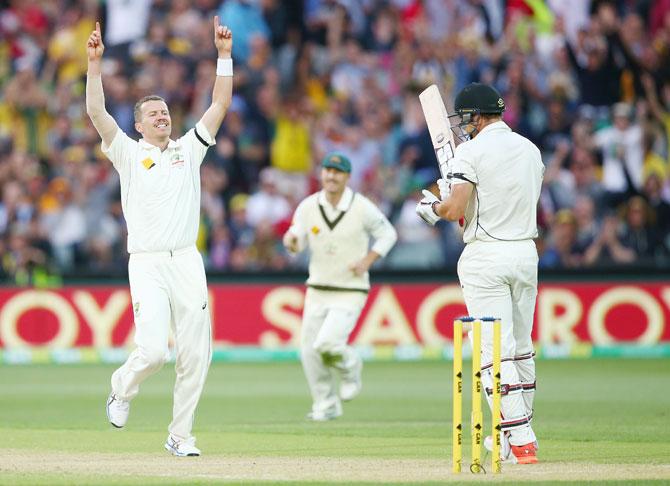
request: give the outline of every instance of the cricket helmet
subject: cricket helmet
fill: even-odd
[[[473,120],[473,116],[482,114],[489,115],[501,115],[505,108],[505,104],[499,92],[491,86],[480,83],[471,83],[462,89],[456,97],[454,105],[455,113],[449,115],[449,117],[458,117],[459,121],[456,126],[451,126],[457,137],[464,141],[473,138],[477,133],[477,129],[467,131],[466,128]]]
[[[482,114],[501,114],[505,109],[505,104],[499,92],[491,86],[479,83],[471,83],[461,90],[458,94],[455,100],[455,110],[460,115],[467,113]]]

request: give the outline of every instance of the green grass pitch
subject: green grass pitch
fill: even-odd
[[[538,382],[534,426],[540,442],[540,464],[533,466],[504,466],[501,476],[450,473],[451,427],[451,362],[387,362],[365,363],[363,392],[355,401],[345,404],[343,418],[327,423],[310,423],[304,419],[311,403],[299,363],[213,363],[196,417],[194,431],[204,455],[199,458],[174,458],[162,449],[171,417],[173,373],[170,365],[144,383],[137,399],[132,402],[130,420],[124,430],[113,429],[106,421],[104,406],[113,365],[0,366],[0,484],[214,484],[218,483],[369,484],[440,484],[451,482],[523,483],[552,484],[556,482],[624,484],[670,484],[670,359],[598,359],[590,360],[541,360],[537,362]],[[464,470],[469,462],[469,404],[464,402]],[[465,397],[469,396],[469,382],[465,379]],[[485,420],[487,431],[491,422],[487,414]]]

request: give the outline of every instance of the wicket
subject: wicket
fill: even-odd
[[[462,430],[463,366],[462,361],[463,323],[470,323],[472,327],[472,402],[471,425],[471,472],[476,473],[482,472],[481,453],[483,421],[481,402],[482,383],[481,378],[481,322],[493,324],[493,361],[492,365],[493,383],[492,408],[492,437],[493,441],[492,460],[492,473],[500,473],[501,469],[500,451],[501,443],[500,433],[501,429],[500,403],[501,397],[500,373],[501,353],[501,322],[499,318],[485,317],[481,318],[467,317],[462,317],[454,320],[453,337],[453,386],[452,453],[453,459],[452,470],[455,474],[461,472],[462,456]]]

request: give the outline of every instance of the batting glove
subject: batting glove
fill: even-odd
[[[434,226],[441,218],[435,213],[434,208],[435,203],[439,203],[440,201],[433,193],[427,190],[422,191],[424,197],[416,206],[416,212],[428,225]]]
[[[451,190],[451,184],[449,183],[445,180],[441,178],[437,180],[437,184],[439,188],[440,195],[440,199],[443,200],[447,199],[449,197]]]

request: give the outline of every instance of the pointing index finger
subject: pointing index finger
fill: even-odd
[[[214,18],[214,24],[215,30],[218,30],[219,24],[220,26],[219,19],[218,15],[215,15]]]
[[[98,34],[101,34],[100,24],[99,21],[96,21],[95,26],[96,24],[96,28],[95,29]]]

